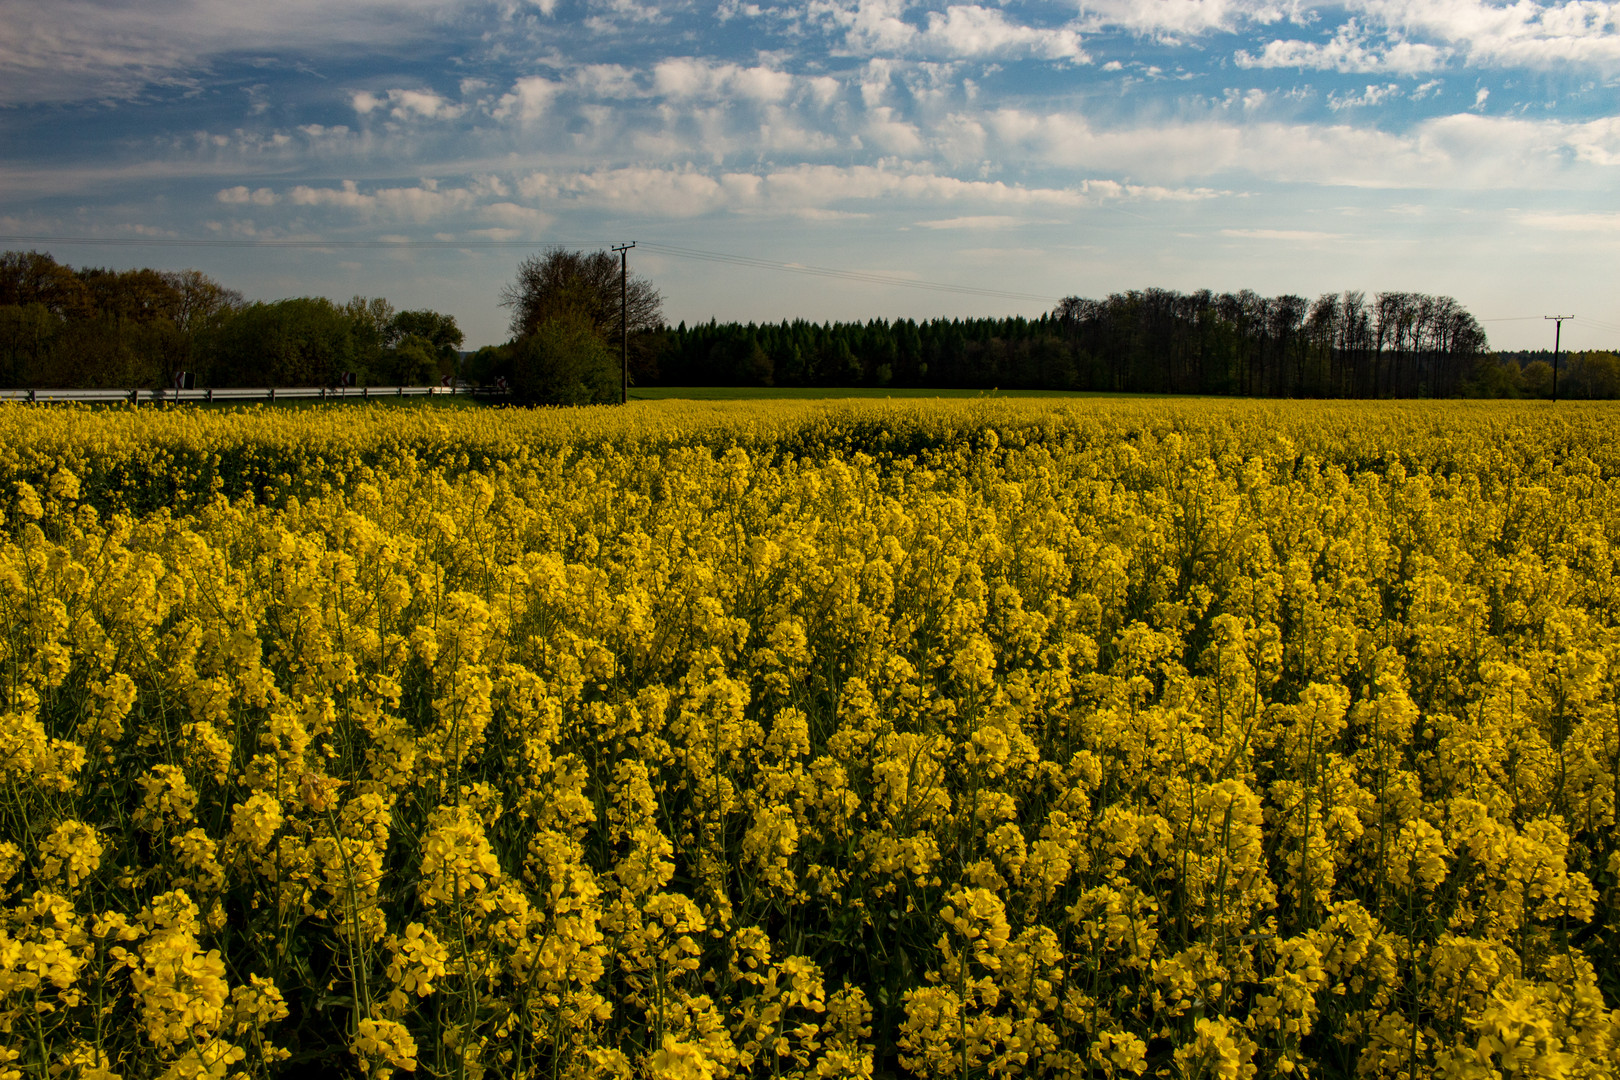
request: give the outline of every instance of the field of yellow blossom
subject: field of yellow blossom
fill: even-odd
[[[1598,405],[989,399],[945,402],[639,403],[607,410],[430,412],[380,404],[274,412],[0,406],[0,1078],[400,1077],[995,1077],[1599,1077],[1620,1074],[1620,490],[1620,412]]]

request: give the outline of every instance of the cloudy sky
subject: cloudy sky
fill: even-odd
[[[524,253],[550,243],[592,248],[634,240],[633,266],[661,288],[669,321],[1041,313],[1058,298],[1151,286],[1293,292],[1413,290],[1454,295],[1480,317],[1498,347],[1551,346],[1546,314],[1576,314],[1563,339],[1577,347],[1620,346],[1620,8],[1617,0],[987,0],[977,3],[841,0],[646,2],[639,0],[404,0],[0,0],[0,245],[44,248],[72,265],[196,267],[255,298],[363,294],[456,314],[472,347],[505,338],[497,294]],[[68,244],[62,238],[119,239],[121,244]]]

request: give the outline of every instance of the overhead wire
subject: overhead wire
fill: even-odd
[[[337,249],[373,249],[419,248],[424,249],[582,247],[610,244],[612,240],[548,240],[483,238],[455,240],[343,240],[317,239],[124,237],[87,237],[40,235],[3,235],[0,243],[129,247],[137,247]],[[992,289],[867,271],[850,270],[780,261],[653,242],[641,242],[640,248],[678,258],[892,287],[1054,304],[1060,297],[1013,290]],[[1479,318],[1477,322],[1535,321],[1542,315]],[[1620,326],[1587,317],[1578,321],[1620,334]]]
[[[1572,327],[1595,328],[1615,334],[1620,334],[1620,325],[1615,324],[1588,316],[1570,316],[1561,321],[1572,323]],[[1489,323],[1511,321],[1535,321],[1547,319],[1547,316],[1528,316],[1498,317],[1480,318],[1475,321],[1482,323]]]
[[[0,243],[126,247],[150,247],[167,246],[197,248],[381,249],[404,248],[447,249],[474,248],[523,248],[587,246],[610,243],[600,240],[345,240],[239,238],[80,237],[33,235],[0,236]],[[979,287],[866,271],[850,270],[773,260],[653,242],[641,242],[640,248],[679,258],[868,284],[1053,304],[1060,297],[1019,291]]]
[[[1584,328],[1591,327],[1612,333],[1620,334],[1620,325],[1588,316],[1570,316],[1561,321],[1572,323],[1572,327],[1579,327]],[[1519,316],[1517,317],[1498,317],[1484,318],[1475,320],[1482,323],[1510,321],[1526,321],[1545,320],[1546,316]]]
[[[162,246],[212,248],[242,247],[319,249],[324,248],[359,249],[418,248],[445,249],[502,247],[587,246],[610,243],[606,240],[560,240],[550,241],[481,239],[459,240],[348,240],[244,238],[82,237],[31,235],[0,236],[0,243],[24,243],[126,247],[155,247]]]
[[[843,270],[797,263],[785,263],[745,256],[734,255],[645,241],[643,248],[679,257],[758,269],[768,269],[783,272],[926,290],[1051,303],[1060,297],[1008,290],[1001,290],[908,278],[866,271]]]

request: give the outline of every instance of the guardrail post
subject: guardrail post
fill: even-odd
[[[29,403],[36,403],[36,391],[31,388],[28,392],[28,399]]]
[[[369,385],[362,388],[362,398],[368,398],[369,396]]]
[[[129,393],[130,395],[130,404],[133,406],[138,405],[138,388],[132,388]]]
[[[209,387],[206,391],[206,402],[210,404],[213,402],[213,389]]]
[[[404,387],[400,385],[397,389],[398,396],[404,396]]]
[[[274,403],[276,399],[275,387],[269,387],[269,402]]]

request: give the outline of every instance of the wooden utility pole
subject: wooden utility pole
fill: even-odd
[[[628,328],[627,305],[627,252],[636,246],[634,240],[628,244],[614,247],[611,249],[621,254],[621,344],[622,378],[621,404],[627,404],[628,398]]]
[[[1553,366],[1552,401],[1556,404],[1557,396],[1557,387],[1558,367],[1562,321],[1575,318],[1564,314],[1563,316],[1556,315],[1554,316],[1544,316],[1544,320],[1555,321],[1555,348]]]

